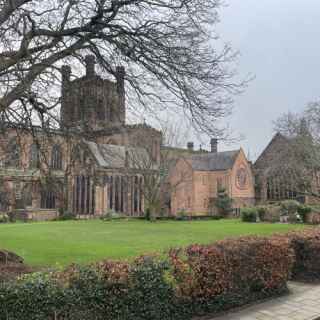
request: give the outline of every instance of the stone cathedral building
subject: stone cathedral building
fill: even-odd
[[[135,125],[126,125],[125,76],[124,67],[117,67],[114,82],[96,75],[94,56],[86,56],[86,75],[71,81],[71,67],[62,66],[61,115],[61,129],[46,132],[38,128],[27,129],[23,128],[18,129],[7,125],[2,125],[0,136],[0,211],[22,211],[35,219],[47,219],[55,216],[61,207],[82,216],[100,215],[112,210],[134,216],[143,215],[144,208],[143,185],[143,177],[140,164],[149,161],[156,167],[160,161],[161,132],[145,124]]]

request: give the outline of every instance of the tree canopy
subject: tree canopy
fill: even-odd
[[[231,66],[236,56],[229,45],[220,45],[214,26],[219,22],[218,11],[221,5],[220,0],[34,0],[0,0],[0,111],[4,120],[28,125],[38,121],[44,124],[50,116],[57,122],[60,100],[61,70],[63,63],[76,64],[83,63],[85,54],[94,54],[101,70],[112,75],[116,75],[116,66],[123,65],[127,71],[125,77],[129,106],[133,109],[143,109],[155,114],[160,110],[173,109],[185,114],[196,128],[211,134],[218,134],[215,122],[229,112],[233,97],[246,83],[234,81],[235,73]]]

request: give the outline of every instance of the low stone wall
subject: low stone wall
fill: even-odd
[[[54,220],[58,218],[58,211],[55,209],[33,209],[31,210],[26,209],[22,210],[15,210],[14,215],[17,220],[30,221],[50,221]]]

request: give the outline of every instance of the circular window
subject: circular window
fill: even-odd
[[[236,176],[236,183],[238,188],[242,189],[246,188],[248,179],[248,176],[246,168],[242,167],[238,169]]]

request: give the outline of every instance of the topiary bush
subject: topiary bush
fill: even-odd
[[[258,216],[258,209],[254,207],[248,207],[246,208],[242,208],[241,211],[241,218],[243,222],[257,222]]]

